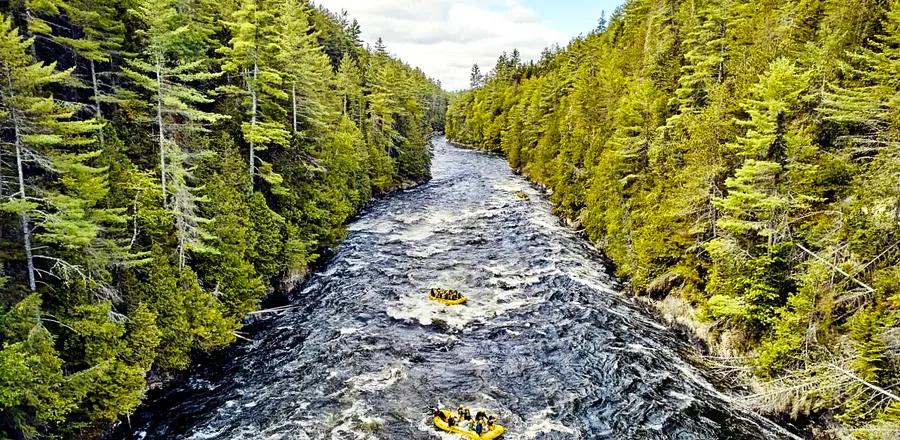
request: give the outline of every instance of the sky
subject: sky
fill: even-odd
[[[334,12],[345,10],[360,23],[363,41],[372,45],[380,36],[389,52],[410,64],[421,68],[428,76],[440,80],[445,90],[457,90],[467,88],[472,64],[477,63],[485,73],[494,66],[499,55],[504,51],[519,50],[523,60],[537,59],[543,48],[556,44],[564,46],[575,36],[588,33],[595,28],[602,11],[607,18],[625,0],[366,0],[314,0]]]

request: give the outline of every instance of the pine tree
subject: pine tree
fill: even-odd
[[[798,111],[801,104],[801,96],[806,90],[809,80],[809,75],[800,73],[791,61],[786,58],[779,58],[771,63],[768,71],[751,90],[753,97],[743,104],[744,111],[751,117],[746,121],[739,121],[739,124],[747,129],[746,134],[740,137],[732,147],[742,157],[763,160],[774,159],[782,161],[785,157],[787,126],[792,115]]]
[[[125,324],[115,319],[109,319],[113,311],[110,301],[76,305],[67,311],[67,315],[61,318],[69,332],[64,339],[63,345],[68,353],[78,353],[78,356],[71,356],[67,367],[71,369],[76,366],[81,369],[72,380],[77,383],[77,393],[83,395],[75,414],[83,416],[90,420],[114,421],[120,414],[130,413],[140,402],[146,383],[144,379],[144,368],[122,361],[122,355],[125,350]]]
[[[521,55],[518,49],[513,49],[510,56],[509,63],[509,67],[513,69],[518,69],[521,65]]]
[[[554,212],[585,228],[635,290],[654,298],[672,297],[694,306],[698,316],[718,330],[708,338],[729,357],[746,354],[750,368],[771,380],[762,403],[793,417],[830,411],[846,427],[846,435],[873,438],[894,433],[900,405],[883,393],[899,372],[888,345],[900,316],[896,245],[900,222],[898,94],[900,2],[875,0],[770,2],[699,0],[687,2],[637,0],[629,2],[594,33],[572,40],[565,49],[546,48],[536,65],[518,67],[504,54],[482,86],[452,96],[446,118],[447,138],[478,149],[495,150],[499,144],[513,168],[549,190]]]
[[[480,71],[478,64],[477,63],[472,65],[470,76],[470,87],[474,89],[480,87],[482,84],[484,79]]]
[[[374,51],[376,55],[385,56],[387,56],[387,50],[385,45],[381,37],[379,37],[376,41],[374,48]]]
[[[719,236],[706,245],[713,259],[724,262],[719,265],[729,270],[715,270],[711,287],[719,292],[711,304],[714,313],[767,323],[774,314],[775,301],[778,296],[776,284],[764,281],[773,277],[777,278],[782,268],[775,267],[785,248],[781,243],[790,240],[791,214],[804,207],[811,199],[784,186],[784,165],[791,140],[788,126],[801,103],[801,97],[808,85],[808,75],[799,73],[791,61],[781,57],[772,62],[768,70],[751,90],[751,95],[742,106],[751,119],[740,123],[748,129],[732,146],[740,156],[748,158],[735,172],[735,176],[726,180],[727,195],[713,201],[720,212],[716,224]],[[762,278],[758,272],[763,269],[769,273]],[[730,291],[738,296],[728,297],[725,293]],[[733,286],[724,289],[723,284]]]
[[[623,270],[630,270],[633,264],[633,233],[637,225],[630,212],[637,209],[630,197],[646,184],[648,169],[648,154],[655,137],[655,131],[660,122],[656,119],[659,114],[660,98],[649,81],[638,79],[627,84],[628,92],[616,105],[614,116],[615,132],[609,141],[609,148],[603,151],[593,168],[586,197],[587,203],[584,214],[588,232],[593,239],[608,241],[607,252],[619,261]]]
[[[231,343],[246,313],[259,306],[269,283],[306,273],[310,262],[345,237],[344,223],[375,193],[426,178],[429,159],[425,134],[442,128],[445,99],[436,82],[399,60],[360,47],[359,23],[294,0],[21,0],[1,5],[0,46],[0,207],[3,213],[0,279],[0,438],[62,437],[100,432],[110,421],[133,411],[142,399],[149,369],[163,375],[188,366],[194,353]],[[253,191],[252,174],[265,178],[266,191]],[[229,92],[232,96],[213,100],[213,92]],[[54,60],[72,69],[58,72]],[[41,293],[23,298],[30,289]]]
[[[848,128],[851,153],[853,157],[869,161],[865,175],[865,186],[871,190],[872,200],[876,212],[883,212],[895,225],[900,224],[900,191],[895,183],[895,176],[900,174],[900,103],[900,78],[897,73],[900,68],[900,2],[893,0],[884,25],[884,34],[878,36],[870,47],[851,54],[850,65],[845,68],[853,81],[846,86],[832,85],[820,109],[827,120]]]
[[[350,116],[352,120],[356,122],[358,126],[362,126],[363,122],[365,105],[362,84],[362,76],[356,61],[346,54],[342,59],[335,79],[336,83],[337,91],[341,98],[341,107],[344,114]]]
[[[682,43],[684,54],[684,64],[681,68],[681,74],[678,79],[678,87],[670,101],[670,105],[677,108],[676,113],[667,122],[667,126],[672,128],[683,116],[698,113],[707,102],[710,90],[714,85],[722,82],[725,74],[725,64],[729,41],[726,39],[727,7],[729,0],[715,0],[702,9],[686,38]]]
[[[369,143],[382,148],[392,157],[396,157],[396,147],[393,142],[397,134],[394,123],[394,115],[397,107],[393,88],[399,79],[394,70],[390,59],[385,55],[374,55],[369,64],[366,74],[366,84],[368,88],[368,111],[370,132]]]
[[[280,69],[280,44],[276,24],[275,8],[266,0],[242,0],[240,7],[226,24],[231,31],[232,37],[228,45],[218,50],[224,57],[222,68],[223,72],[235,74],[242,80],[242,87],[225,87],[225,91],[247,98],[249,120],[242,123],[241,130],[249,148],[248,161],[251,184],[258,173],[270,184],[278,186],[281,179],[272,169],[272,165],[258,158],[257,151],[264,151],[271,146],[288,147],[290,135],[281,122],[285,113],[279,102],[288,96],[281,88],[284,74]]]
[[[151,94],[159,158],[161,188],[163,205],[172,213],[178,244],[179,267],[184,267],[188,250],[211,251],[204,243],[210,238],[201,226],[208,221],[199,216],[197,204],[204,199],[198,193],[200,189],[192,186],[192,176],[193,164],[203,152],[199,145],[199,137],[209,130],[204,126],[222,120],[225,116],[201,110],[197,108],[212,101],[190,83],[212,80],[221,74],[207,71],[205,58],[191,59],[178,52],[178,46],[184,44],[186,25],[178,26],[176,18],[178,14],[174,0],[147,0],[135,10],[146,27],[144,33],[147,43],[140,57],[129,62],[131,68],[124,71],[138,85]]]
[[[113,81],[115,73],[112,58],[121,55],[125,34],[125,26],[120,17],[118,7],[119,2],[111,0],[70,0],[64,7],[71,24],[78,27],[83,35],[80,39],[58,34],[53,37],[56,42],[71,48],[80,56],[87,60],[89,66],[88,79],[92,92],[93,115],[97,119],[103,121],[102,103],[115,101],[116,90]],[[98,132],[101,150],[105,147],[105,137],[102,127]],[[106,71],[99,70],[101,65],[108,64],[113,68]]]
[[[281,6],[281,10],[278,18],[281,48],[279,52],[284,73],[284,79],[290,86],[292,128],[295,135],[300,134],[300,123],[316,131],[322,131],[329,121],[329,109],[324,102],[325,96],[329,91],[329,80],[332,74],[330,62],[327,56],[317,44],[318,34],[309,26],[306,6],[294,1],[284,1]]]
[[[606,11],[602,10],[599,18],[598,19],[596,29],[595,27],[594,32],[599,33],[600,33],[606,30],[608,22],[606,18]]]
[[[362,46],[361,34],[361,30],[359,22],[354,18],[347,29],[347,32],[353,42],[355,46]]]
[[[3,210],[18,216],[26,264],[27,285],[32,290],[36,290],[37,273],[50,273],[35,265],[35,258],[47,262],[51,269],[63,276],[75,274],[85,278],[89,276],[76,264],[54,255],[35,252],[35,230],[33,221],[39,221],[38,239],[43,238],[63,248],[79,248],[93,241],[97,236],[100,226],[87,216],[82,202],[73,198],[74,194],[56,191],[40,180],[32,181],[26,173],[33,168],[41,171],[70,172],[69,186],[98,183],[90,178],[90,174],[102,174],[102,170],[92,168],[87,162],[95,155],[81,150],[93,142],[92,135],[99,127],[95,121],[72,121],[73,110],[66,107],[41,90],[45,86],[64,83],[72,71],[57,72],[53,65],[32,62],[28,50],[33,41],[22,41],[8,18],[3,17],[0,27],[0,66],[3,77],[1,114],[5,129],[10,136],[3,141],[3,156],[8,158],[9,169],[5,170],[16,184],[11,188],[2,188]]]
[[[160,343],[160,331],[156,323],[157,313],[151,309],[148,304],[141,302],[128,314],[129,320],[126,324],[126,346],[122,355],[123,360],[130,365],[140,366],[144,370],[149,370],[156,358],[156,351]]]
[[[21,26],[22,35],[28,39],[40,37],[48,38],[52,38],[54,34],[54,27],[51,21],[65,10],[66,0],[22,0],[15,2],[9,2],[9,12],[14,26]],[[30,49],[32,56],[36,54],[33,45]]]
[[[279,262],[283,226],[275,222],[263,224],[269,215],[279,217],[270,211],[262,194],[258,192],[254,193],[249,204],[245,189],[248,185],[240,154],[230,139],[222,138],[217,141],[216,155],[205,161],[200,171],[207,175],[205,188],[209,199],[204,205],[204,213],[214,219],[207,227],[216,238],[211,244],[219,251],[214,254],[206,254],[193,265],[204,286],[214,286],[217,298],[222,304],[228,316],[240,317],[258,307],[268,281],[280,270]],[[261,247],[276,248],[273,254],[265,262],[257,260],[254,250]],[[253,209],[257,201],[262,205],[260,212]],[[260,236],[264,237],[267,243],[260,243]]]
[[[0,414],[4,422],[18,431],[18,435],[28,438],[36,437],[45,424],[62,422],[67,414],[76,409],[77,395],[72,393],[70,384],[63,375],[63,361],[54,347],[53,337],[41,322],[41,300],[37,294],[32,294],[15,304],[5,313],[0,314]]]

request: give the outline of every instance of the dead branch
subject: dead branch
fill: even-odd
[[[874,391],[881,393],[895,401],[900,402],[900,396],[891,392],[891,391],[885,389],[866,381],[861,378],[835,364],[830,364],[829,367],[854,380],[860,383]]]
[[[798,243],[795,243],[796,246],[819,261],[824,263],[836,271],[840,273],[858,285],[866,289],[871,293],[875,292],[875,289],[860,281],[847,273],[835,265],[819,256]]]

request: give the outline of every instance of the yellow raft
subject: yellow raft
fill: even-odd
[[[430,299],[442,303],[446,305],[460,305],[466,303],[467,298],[461,294],[459,299],[454,300],[450,300],[438,297],[433,295],[429,292],[428,297]]]
[[[483,432],[481,436],[470,430],[465,430],[458,426],[450,426],[439,417],[435,416],[434,419],[434,423],[437,428],[447,432],[453,433],[468,439],[475,440],[490,440],[498,438],[504,434],[506,430],[506,428],[500,425],[495,424],[491,430],[486,432]],[[441,410],[448,419],[452,414],[449,410]]]

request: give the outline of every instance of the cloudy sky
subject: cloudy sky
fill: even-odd
[[[492,68],[501,52],[518,48],[525,60],[537,58],[543,48],[553,44],[565,45],[572,37],[588,32],[595,27],[602,11],[608,17],[623,0],[315,0],[334,12],[345,10],[360,22],[363,39],[370,45],[381,36],[389,51],[409,63],[422,68],[429,76],[439,79],[446,90],[454,90],[468,87],[470,70],[473,63],[479,63],[484,73]]]

